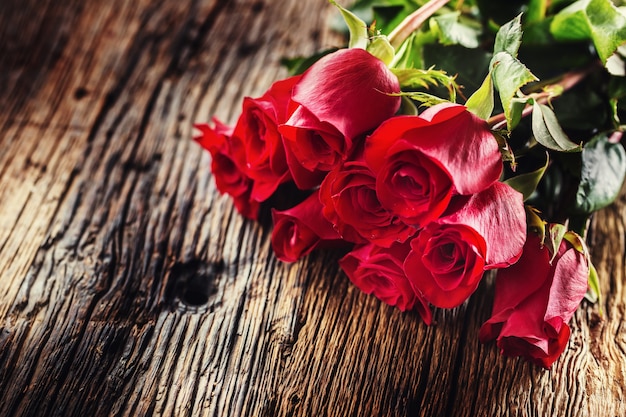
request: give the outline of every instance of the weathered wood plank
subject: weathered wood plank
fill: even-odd
[[[86,2],[72,0],[38,2],[10,0],[0,5],[0,102],[0,384],[0,415],[222,416],[355,415],[494,416],[517,415],[624,415],[626,352],[624,273],[626,199],[595,216],[593,227],[593,255],[603,282],[605,297],[601,306],[585,305],[574,317],[569,349],[549,372],[517,360],[501,358],[493,345],[478,344],[478,329],[490,312],[492,287],[485,281],[474,298],[456,310],[435,312],[436,324],[427,328],[416,315],[396,312],[354,288],[336,266],[340,253],[319,252],[293,265],[281,264],[270,253],[267,209],[260,224],[243,221],[227,199],[218,195],[208,168],[210,158],[191,140],[193,124],[215,115],[231,123],[237,117],[243,95],[260,95],[273,81],[286,75],[278,62],[283,55],[305,54],[339,43],[326,24],[330,6],[324,1],[187,0]]]

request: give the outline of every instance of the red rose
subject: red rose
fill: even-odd
[[[389,248],[382,248],[370,243],[359,246],[342,258],[339,263],[342,268],[351,281],[362,291],[368,294],[372,294],[385,303],[398,308],[402,311],[410,310],[416,308],[426,324],[430,324],[432,320],[432,313],[427,303],[419,294],[415,292],[404,274],[403,262],[410,249],[408,245],[395,245]]]
[[[274,226],[271,239],[273,249],[278,259],[285,262],[294,262],[309,253],[317,247],[323,244],[337,244],[342,242],[341,238],[333,228],[332,224],[322,215],[322,208],[317,191],[295,207],[284,211],[279,211],[272,209],[272,214]]]
[[[365,160],[377,175],[377,191],[382,204],[406,222],[420,227],[437,218],[444,212],[453,194],[470,195],[486,189],[499,179],[502,169],[501,156],[498,145],[486,122],[467,111],[464,106],[453,104],[440,104],[430,108],[418,116],[398,116],[385,121],[366,139]]]
[[[542,246],[538,236],[531,234],[527,239],[521,260],[511,267],[499,270],[496,278],[494,303],[492,317],[480,328],[479,339],[484,343],[495,338],[503,356],[521,356],[544,368],[550,368],[552,364],[564,350],[567,344],[570,332],[567,323],[571,318],[586,293],[589,270],[589,265],[584,255],[572,247],[566,240],[562,241],[555,257],[550,264],[550,253],[546,246]]]
[[[282,137],[278,130],[278,125],[287,121],[287,110],[293,87],[301,77],[295,76],[274,83],[261,98],[244,98],[242,111],[235,128],[233,135],[245,156],[245,163],[246,173],[253,181],[253,185],[251,197],[257,201],[265,201],[276,189],[281,184],[291,179],[287,163]]]
[[[381,206],[376,194],[376,183],[374,175],[363,161],[350,161],[328,173],[321,186],[319,191],[325,217],[333,224],[341,236],[348,241],[357,243],[372,242],[379,246],[389,247],[396,242],[403,242],[416,232],[414,228],[407,226]]]
[[[315,63],[305,72],[293,91],[290,116],[288,121],[279,128],[284,137],[289,166],[294,180],[297,186],[304,189],[318,185],[322,175],[344,161],[352,148],[355,138],[373,129],[399,109],[401,98],[387,93],[398,93],[400,89],[398,79],[380,60],[364,50],[355,48],[340,50],[325,56]]]
[[[211,166],[212,173],[215,179],[217,189],[223,194],[228,194],[232,197],[236,208],[242,215],[253,220],[257,219],[258,215],[259,203],[251,198],[253,182],[245,173],[241,166],[244,156],[238,148],[232,144],[231,137],[233,128],[225,125],[214,118],[215,127],[213,128],[206,124],[198,124],[194,126],[203,133],[194,138],[201,146],[209,151],[212,157]]]
[[[412,284],[429,302],[438,307],[451,308],[460,305],[476,290],[485,270],[512,264],[520,257],[525,239],[526,222],[522,195],[505,184],[497,182],[486,190],[470,197],[461,197],[451,206],[454,210],[438,220],[427,225],[411,242],[411,250],[404,264],[406,274]]]

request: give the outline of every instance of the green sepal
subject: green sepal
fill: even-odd
[[[442,85],[447,89],[450,101],[455,102],[456,100],[456,93],[459,88],[454,76],[449,76],[445,71],[437,70],[430,68],[426,70],[422,69],[408,68],[391,68],[391,70],[398,79],[402,90],[407,89],[423,88],[427,89],[431,86],[437,86]]]
[[[349,48],[355,48],[366,49],[368,45],[368,35],[367,24],[360,18],[350,11],[337,4],[335,0],[328,0],[331,4],[337,7],[342,15],[349,30],[350,37],[348,45]]]
[[[550,265],[558,253],[561,243],[563,239],[568,231],[566,225],[555,223],[548,226],[547,239],[545,244],[551,254]]]
[[[369,53],[378,58],[388,66],[390,65],[394,58],[395,52],[393,46],[389,42],[387,37],[383,35],[377,35],[379,36],[372,37],[366,49]]]
[[[423,106],[430,107],[439,104],[445,103],[449,103],[450,101],[434,95],[428,93],[422,92],[402,92],[398,93],[388,93],[388,95],[393,96],[405,97],[412,100],[419,102]]]
[[[584,297],[590,302],[593,303],[598,303],[601,307],[601,292],[599,278],[597,271],[594,265],[590,261],[589,265],[588,290]]]
[[[545,164],[536,170],[515,176],[504,181],[504,182],[522,194],[525,201],[534,193],[549,164],[549,154],[545,152],[546,159]]]
[[[525,208],[527,220],[527,226],[530,231],[538,235],[540,239],[541,244],[543,245],[545,241],[546,233],[546,221],[541,218],[539,210],[534,207],[525,204]]]
[[[561,127],[552,109],[547,106],[534,101],[533,105],[532,120],[532,131],[535,138],[539,143],[549,149],[562,152],[578,152],[582,150],[582,145],[574,143],[570,140]]]
[[[498,144],[501,155],[504,162],[509,162],[512,171],[515,172],[517,168],[517,164],[515,156],[508,142],[504,136],[500,132],[492,130],[492,133],[496,140]]]

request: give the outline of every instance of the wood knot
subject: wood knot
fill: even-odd
[[[176,301],[183,306],[187,307],[196,308],[206,306],[209,302],[211,297],[217,293],[217,289],[216,284],[219,276],[224,269],[223,261],[211,263],[200,260],[192,260],[187,262],[174,264],[170,272],[170,278],[175,284],[174,296]]]

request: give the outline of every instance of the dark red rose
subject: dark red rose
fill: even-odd
[[[377,176],[377,190],[381,204],[410,224],[421,227],[439,217],[445,210],[452,196],[456,194],[469,195],[482,191],[498,180],[502,170],[501,156],[498,145],[486,122],[476,117],[462,106],[454,104],[439,104],[428,109],[418,116],[397,116],[384,121],[366,140],[365,159]]]
[[[278,125],[285,122],[288,116],[288,105],[294,85],[300,80],[300,76],[294,76],[274,83],[261,98],[244,98],[242,111],[233,133],[234,138],[243,149],[245,161],[246,174],[254,181],[251,196],[255,201],[265,201],[276,189],[281,184],[291,179],[291,175],[288,168],[282,137],[278,130]]]
[[[525,239],[526,221],[522,195],[505,184],[497,182],[486,190],[468,198],[461,197],[459,207],[452,211],[436,221],[429,224],[411,241],[411,251],[407,257],[404,266],[407,276],[416,290],[422,293],[429,302],[438,307],[451,308],[462,304],[476,289],[486,269],[507,266],[515,262],[521,254]]]
[[[298,187],[305,189],[318,185],[324,173],[329,171],[344,161],[351,151],[355,138],[373,129],[383,121],[396,113],[400,105],[400,97],[388,95],[400,91],[398,79],[380,60],[364,50],[355,48],[339,50],[320,59],[305,72],[293,91],[290,116],[286,123],[279,128],[284,137],[287,150],[287,161],[294,180]]]
[[[253,220],[258,218],[259,203],[251,198],[253,182],[245,173],[245,169],[241,166],[244,160],[244,156],[240,149],[233,145],[231,138],[233,128],[225,125],[214,118],[215,128],[211,127],[207,124],[196,124],[195,127],[201,131],[201,135],[194,138],[202,147],[210,152],[212,158],[211,167],[218,191],[223,194],[228,194],[232,197],[236,208],[243,216]]]
[[[426,324],[430,324],[432,320],[432,313],[427,303],[420,294],[415,292],[404,273],[403,262],[410,249],[407,244],[398,244],[386,249],[369,243],[357,247],[340,260],[340,265],[352,282],[362,291],[368,294],[372,294],[385,303],[398,308],[402,311],[416,309]]]
[[[376,181],[373,173],[364,162],[359,160],[347,162],[329,172],[322,183],[319,191],[325,217],[331,222],[342,237],[348,241],[358,243],[371,242],[379,246],[388,247],[395,243],[405,241],[417,231],[413,228],[408,226],[381,206],[376,194]]]
[[[554,259],[550,262],[551,255],[547,247],[542,245],[538,236],[529,233],[520,261],[512,266],[499,270],[496,278],[494,303],[492,317],[480,328],[479,339],[484,343],[495,338],[502,354],[508,356],[521,356],[544,368],[549,368],[565,349],[570,333],[568,323],[587,291],[589,270],[589,265],[584,255],[578,251],[566,240],[562,241]]]
[[[320,245],[339,245],[342,241],[330,222],[322,214],[322,208],[317,191],[302,202],[291,209],[283,211],[272,210],[272,214],[274,226],[271,239],[273,249],[278,259],[285,262],[294,262],[309,253]]]

